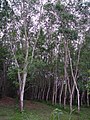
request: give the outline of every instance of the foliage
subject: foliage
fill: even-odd
[[[0,25],[0,29],[3,29],[3,25],[4,26],[8,23],[6,22],[10,22],[10,17],[13,15],[13,11],[8,4],[7,0],[2,0],[4,1],[0,1],[0,22],[1,20]]]
[[[61,119],[62,111],[60,109],[56,108],[56,109],[52,111],[54,112],[52,112],[50,120],[60,120]]]
[[[77,40],[78,36],[78,35],[77,31],[69,29],[70,28],[61,28],[60,27],[59,32],[64,34],[65,36],[65,38],[67,38],[71,40]]]
[[[87,89],[88,91],[90,84],[89,83],[90,71],[89,73],[90,67],[90,58],[87,56],[90,56],[90,47],[89,49],[90,43],[90,38],[87,34],[86,36],[86,40],[83,47],[82,48],[80,62],[80,66],[79,64],[80,68],[80,79],[82,79],[82,82],[81,83],[83,82],[83,87],[82,88],[86,90]],[[80,85],[81,87],[82,85],[80,83]]]
[[[7,81],[8,86],[7,84],[8,91],[12,91],[10,92],[8,93],[12,96],[11,97],[13,96],[14,97],[16,97],[18,88],[19,88],[19,85],[17,77],[17,68],[14,67],[16,66],[11,65],[13,66],[9,66],[8,69],[7,73],[7,77],[8,83]]]
[[[3,70],[3,63],[7,62],[5,61],[8,60],[9,56],[9,54],[8,50],[6,46],[2,46],[4,45],[0,42],[0,71]]]
[[[57,11],[58,10],[60,12],[64,11],[65,9],[64,5],[61,5],[60,2],[57,2],[55,7]]]

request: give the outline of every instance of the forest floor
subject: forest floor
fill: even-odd
[[[17,103],[16,105],[16,100],[7,97],[0,100],[0,120],[50,120],[50,117],[53,110],[58,107],[58,105],[56,106],[47,105],[47,104],[39,102],[31,101],[25,101],[25,111],[21,114],[19,111]],[[73,111],[75,112],[71,115],[71,119],[70,120],[90,120],[90,108],[83,107],[81,110],[81,111],[78,115],[77,111]],[[69,120],[69,119],[70,115],[69,110],[67,106],[66,110],[63,110],[61,107],[61,109],[63,113],[61,116],[61,119],[59,120]]]

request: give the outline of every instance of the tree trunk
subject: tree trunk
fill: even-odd
[[[56,79],[55,90],[55,105],[57,102],[57,88],[58,90],[57,86],[58,88],[57,83],[58,81]]]
[[[43,91],[42,96],[42,100],[44,100],[45,94],[45,85]]]
[[[24,91],[21,91],[20,94],[20,111],[23,112],[24,108]]]
[[[77,74],[77,70],[79,70],[77,68],[79,67],[76,67],[76,73],[74,77],[74,73],[73,68],[72,61],[69,49],[68,50],[70,63],[71,73],[73,79],[74,85],[76,89],[77,93],[78,106],[78,112],[80,112],[80,97],[79,99],[80,96],[78,87],[77,82],[77,78],[76,80],[77,76],[76,78]],[[78,62],[79,64],[79,59]],[[78,65],[78,64],[77,63],[77,65]]]
[[[53,91],[52,102],[53,106],[54,105],[54,101],[55,91],[55,82],[54,80]]]
[[[64,84],[63,81],[61,87],[60,92],[59,99],[59,103],[61,106],[61,101],[63,90]]]
[[[64,110],[66,108],[66,104],[67,92],[67,82],[65,85],[65,89],[64,100]]]
[[[73,94],[70,94],[70,110],[72,113],[73,107]]]
[[[81,105],[82,107],[83,103],[84,92],[83,90],[81,97]]]
[[[23,112],[24,108],[24,104],[23,106],[24,102],[23,104],[24,100],[24,92],[26,80],[27,74],[27,72],[24,72],[23,75],[23,79],[21,81],[20,72],[18,75],[20,76],[18,76],[20,84],[19,82],[19,86],[20,96],[20,111]],[[19,79],[19,77],[20,77],[20,78]]]
[[[50,81],[49,79],[49,84],[46,97],[46,101],[48,101],[49,94],[50,90]]]
[[[87,105],[89,108],[89,98],[88,89],[87,92]]]

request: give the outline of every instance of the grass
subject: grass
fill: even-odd
[[[45,109],[45,107],[34,109],[34,108],[30,110],[31,109],[25,109],[25,111],[21,114],[19,110],[16,108],[8,106],[9,107],[1,106],[0,109],[0,120],[50,120],[48,119],[52,110],[52,107],[51,109],[49,108],[48,110],[47,106]]]
[[[49,120],[51,114],[53,110],[57,107],[59,106],[54,106],[48,105],[44,103],[36,102],[31,102],[29,105],[29,102],[26,104],[25,111],[21,114],[19,111],[18,107],[15,105],[11,106],[9,105],[5,106],[7,105],[0,105],[0,120]],[[84,108],[86,107],[82,108],[80,114],[76,113],[78,112],[76,111],[75,110],[71,117],[71,120],[90,120],[90,108]],[[63,113],[60,120],[69,120],[69,115],[70,117],[69,113],[68,108],[67,106],[66,110],[63,110],[63,108],[61,108]]]

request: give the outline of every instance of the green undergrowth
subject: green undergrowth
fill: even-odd
[[[59,105],[52,106],[50,103],[40,102],[36,102],[34,101],[31,108],[27,107],[27,109],[25,106],[25,109],[23,113],[20,113],[20,112],[17,105],[11,106],[0,106],[0,120],[50,120],[50,117],[54,109],[57,108],[61,110],[62,112],[61,117],[60,115],[60,120],[69,120],[70,117],[70,120],[90,120],[90,108],[85,108],[87,107],[82,108],[80,113],[78,113],[76,107],[75,108],[72,114],[70,116],[69,107],[67,106],[65,111],[62,106],[61,108]],[[33,106],[34,104],[34,108]]]

